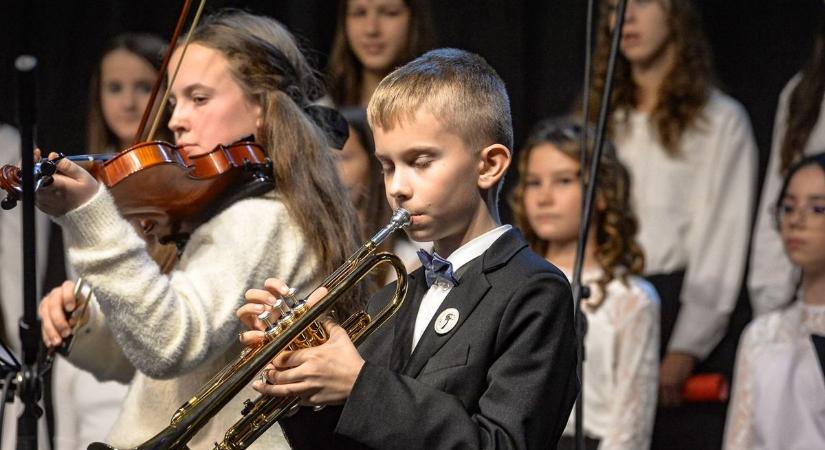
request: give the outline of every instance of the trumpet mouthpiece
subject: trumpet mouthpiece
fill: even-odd
[[[391,224],[396,228],[405,228],[411,224],[411,215],[405,208],[399,208],[394,211],[391,220]]]
[[[411,216],[409,212],[402,208],[398,208],[393,213],[390,223],[376,233],[370,240],[374,245],[378,246],[392,234],[392,233],[401,228],[405,228],[411,224]]]

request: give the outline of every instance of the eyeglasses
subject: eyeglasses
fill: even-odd
[[[797,205],[787,203],[783,203],[774,208],[774,216],[778,228],[787,220],[798,215],[805,218],[807,224],[820,226],[825,225],[825,204],[821,203],[808,203]]]

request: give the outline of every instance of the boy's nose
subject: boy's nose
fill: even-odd
[[[412,191],[409,185],[404,178],[404,177],[398,174],[394,174],[388,179],[386,185],[387,195],[395,199],[400,203],[401,201],[409,199],[412,195]]]

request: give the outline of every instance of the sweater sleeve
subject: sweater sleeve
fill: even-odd
[[[749,294],[755,317],[771,311],[787,303],[793,294],[794,282],[794,270],[784,251],[779,234],[774,225],[772,210],[780,190],[783,178],[780,172],[780,147],[787,128],[788,98],[794,87],[798,84],[800,76],[796,75],[781,92],[777,110],[769,160],[764,180],[752,243],[750,270],[748,284]]]
[[[698,201],[701,206],[690,231],[690,254],[680,299],[681,307],[668,347],[669,351],[683,351],[704,360],[724,335],[730,314],[736,303],[745,271],[754,194],[757,150],[746,112],[738,103],[717,110],[708,120],[721,122],[712,141],[718,143],[707,169],[705,187],[697,189]]]
[[[117,381],[125,384],[130,382],[134,374],[135,369],[124,354],[106,323],[97,301],[93,297],[87,306],[89,313],[88,321],[76,331],[72,349],[67,359],[74,365],[89,372],[99,381]]]
[[[122,351],[138,370],[153,378],[171,378],[190,370],[223,352],[236,341],[240,325],[235,315],[236,309],[242,305],[245,291],[262,284],[265,279],[272,276],[287,280],[300,291],[307,289],[314,275],[315,262],[304,242],[303,235],[291,221],[282,203],[272,198],[252,198],[239,201],[195,229],[175,269],[165,276],[147,252],[145,244],[127,221],[120,216],[110,194],[102,187],[97,195],[86,204],[55,220],[67,230],[70,239],[69,258],[72,265],[94,288],[105,323]]]

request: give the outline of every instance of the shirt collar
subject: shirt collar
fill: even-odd
[[[446,259],[452,264],[454,272],[461,267],[482,254],[501,236],[513,227],[508,224],[502,225],[474,238],[457,249]]]

